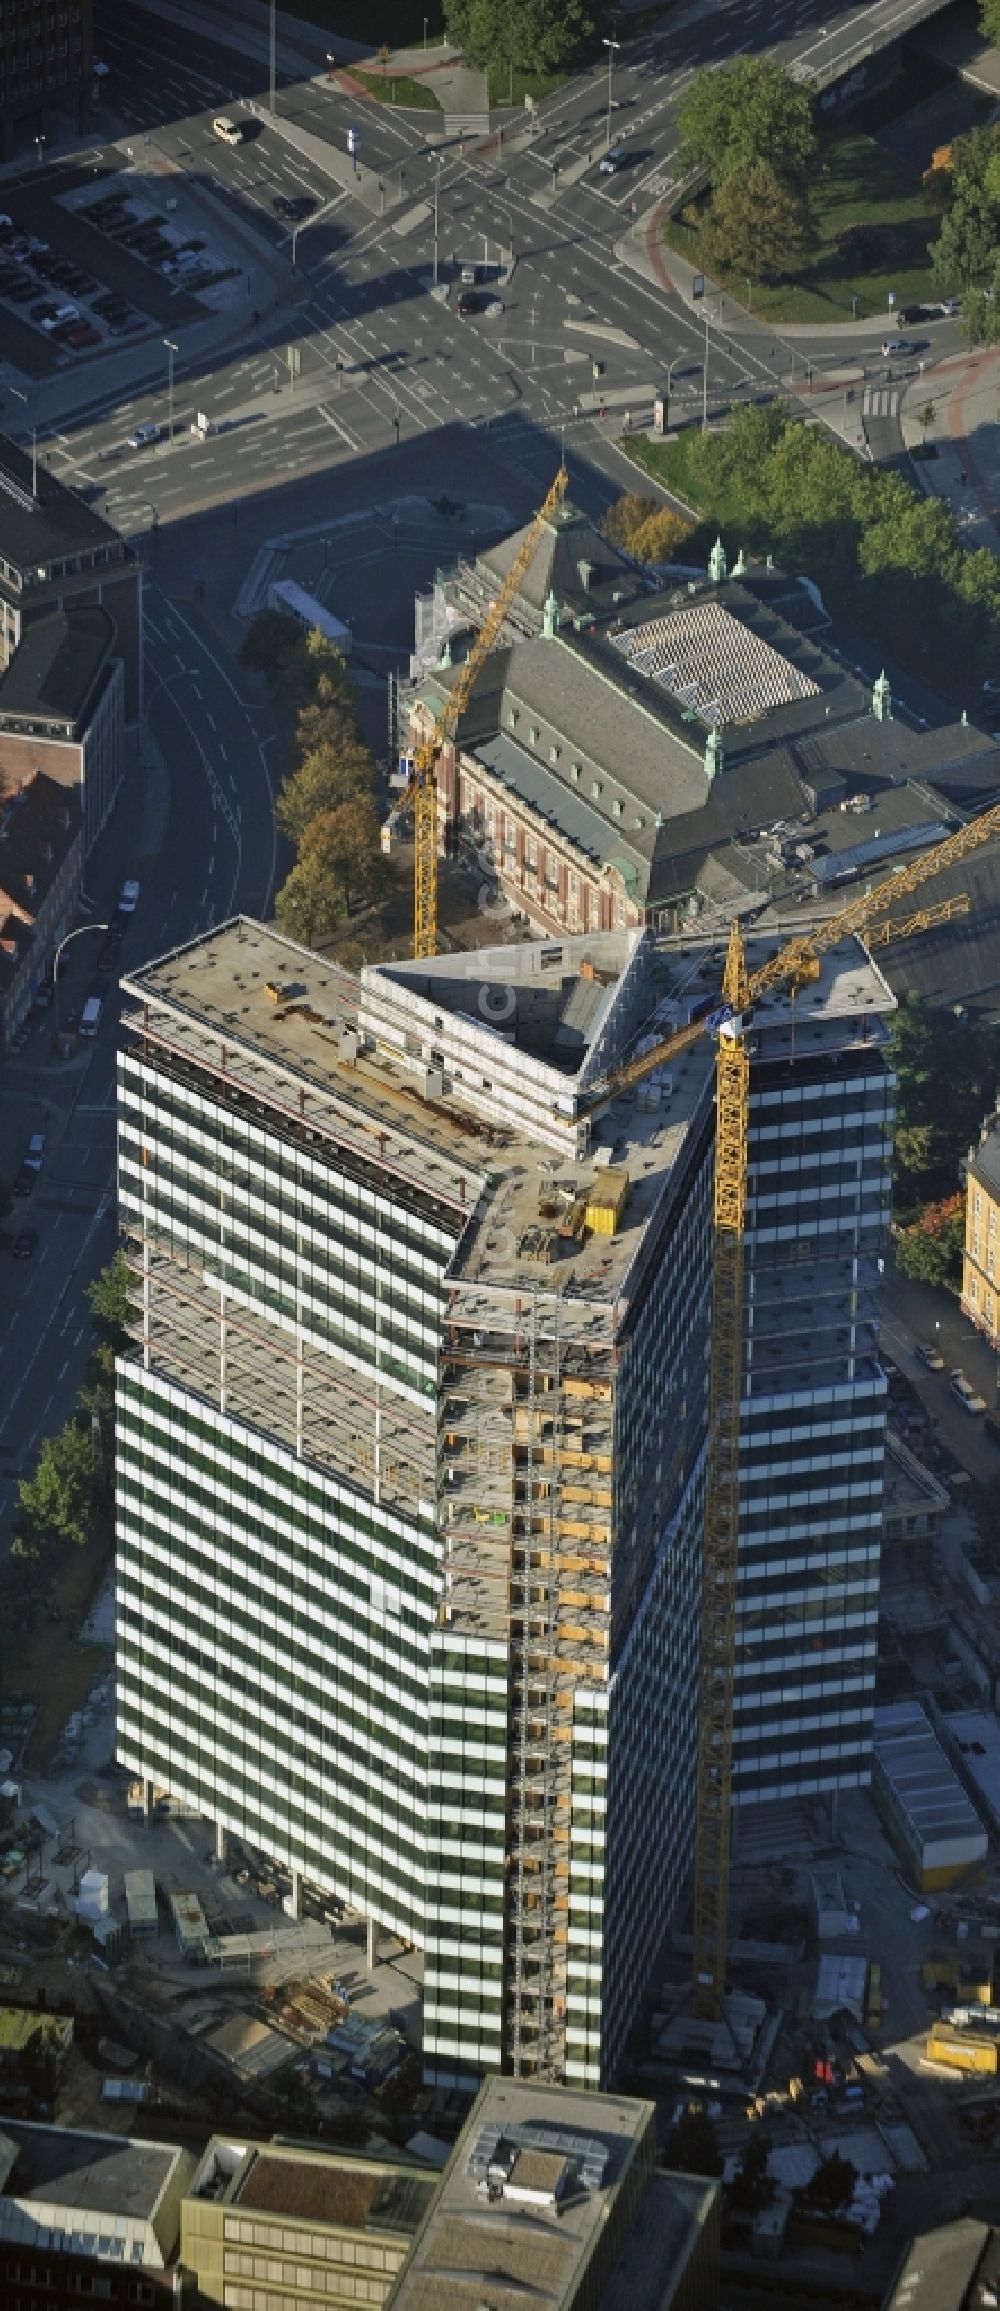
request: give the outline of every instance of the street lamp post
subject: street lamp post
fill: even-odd
[[[426,55],[427,47],[428,24],[429,20],[427,16],[423,17],[423,47]]]
[[[59,967],[61,958],[65,949],[72,940],[89,932],[97,932],[108,933],[110,926],[105,922],[99,923],[91,922],[76,927],[64,936],[57,948],[53,959],[52,974],[56,1008],[56,1037],[57,1043],[61,1031],[60,1024],[61,1013]]]
[[[269,109],[273,118],[276,110],[276,0],[270,0],[269,45]]]
[[[606,146],[610,151],[611,139],[612,77],[614,54],[623,44],[618,40],[605,35],[603,43],[608,52],[608,85],[607,108],[607,125]]]
[[[32,498],[37,501],[37,427],[33,422],[31,428],[32,450]],[[18,398],[25,404],[26,408],[30,406],[27,393],[20,389],[10,386],[9,390],[13,397]]]
[[[437,288],[439,276],[439,189],[440,155],[435,155],[434,166],[433,251],[433,285]]]
[[[34,141],[36,149],[38,163],[42,164],[44,148],[48,138],[43,134],[35,135]]]
[[[671,398],[672,392],[672,383],[673,371],[678,361],[684,357],[682,352],[672,358],[667,367],[667,381],[664,412],[664,430],[668,430]]]
[[[173,433],[174,403],[174,357],[178,350],[176,343],[164,337],[163,344],[168,353],[168,421],[167,436],[168,446],[172,443]]]

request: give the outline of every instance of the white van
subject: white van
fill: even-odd
[[[213,118],[212,129],[215,136],[231,145],[239,144],[242,140],[242,126],[225,115]]]
[[[83,1007],[79,1024],[79,1032],[81,1036],[96,1036],[102,1012],[102,999],[95,996],[87,999]]]

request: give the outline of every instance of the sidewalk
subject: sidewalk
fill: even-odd
[[[952,356],[909,385],[902,411],[903,438],[911,451],[924,440],[938,449],[935,459],[917,459],[915,469],[925,490],[950,502],[968,547],[986,547],[1000,558],[1000,346]],[[921,421],[921,411],[933,410],[926,427]]]

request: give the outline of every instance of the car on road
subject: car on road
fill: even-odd
[[[138,450],[146,447],[160,439],[161,427],[154,421],[145,421],[134,428],[133,432],[127,438],[127,447]]]
[[[230,145],[237,145],[243,141],[243,124],[234,120],[228,116],[218,116],[212,120],[212,131],[216,137]]]
[[[27,1197],[32,1193],[37,1182],[37,1169],[23,1160],[11,1183],[11,1191],[13,1195],[20,1197]]]
[[[951,1392],[968,1413],[975,1416],[984,1415],[987,1410],[986,1402],[977,1392],[960,1368],[954,1368],[949,1375],[949,1387]]]
[[[945,1369],[944,1358],[939,1349],[933,1342],[916,1342],[914,1349],[915,1357],[929,1370],[939,1372]]]
[[[881,350],[884,357],[909,355],[917,349],[912,342],[901,337],[893,337],[882,340]]]
[[[626,148],[620,144],[616,144],[608,149],[602,156],[598,165],[598,173],[612,175],[619,173],[627,164],[627,155]]]
[[[302,219],[312,214],[317,206],[316,200],[310,196],[297,196],[277,195],[273,202],[275,213],[286,220],[293,221]]]
[[[13,1258],[26,1259],[32,1256],[37,1248],[38,1236],[38,1230],[32,1227],[27,1227],[19,1230],[13,1240],[12,1248]]]
[[[46,1134],[42,1132],[36,1132],[30,1135],[23,1162],[37,1173],[42,1167],[44,1159],[46,1144]]]
[[[126,879],[123,883],[117,904],[117,912],[125,917],[134,914],[141,890],[139,881],[132,879]]]

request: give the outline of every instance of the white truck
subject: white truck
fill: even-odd
[[[79,1025],[80,1036],[92,1037],[96,1035],[102,1013],[102,999],[96,996],[91,996],[86,1001],[82,1010]]]

